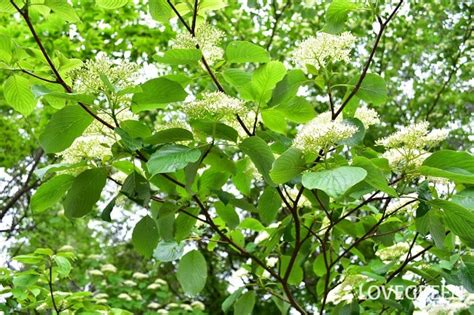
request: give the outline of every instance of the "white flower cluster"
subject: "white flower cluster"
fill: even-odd
[[[426,122],[421,122],[407,127],[403,127],[398,131],[388,137],[378,140],[377,144],[386,147],[388,150],[383,155],[389,162],[390,166],[395,169],[409,173],[417,169],[430,154],[425,148],[429,148],[437,144],[447,138],[449,132],[446,130],[436,129],[430,132],[428,129],[429,124]]]
[[[388,206],[386,210],[387,214],[393,213],[394,211],[398,211],[397,212],[402,210],[411,214],[416,210],[419,204],[418,199],[418,197],[416,193],[412,193],[402,197],[401,197],[397,199],[392,199]],[[409,202],[414,200],[418,200],[413,202],[409,203]]]
[[[331,113],[327,112],[321,114],[303,126],[301,130],[297,134],[294,141],[294,146],[305,153],[316,153],[321,149],[328,149],[331,145],[348,138],[357,132],[357,128],[354,126],[339,120],[331,121]]]
[[[380,123],[380,119],[378,113],[374,110],[365,106],[362,106],[358,107],[354,115],[354,117],[360,120],[363,124],[366,129],[373,125],[378,124]]]
[[[74,91],[81,93],[98,93],[106,91],[107,89],[106,85],[101,78],[101,75],[105,75],[112,85],[120,89],[130,86],[138,78],[139,65],[122,60],[116,63],[107,57],[105,56],[100,56],[93,60],[87,60],[80,68],[72,70],[69,74],[74,83]]]
[[[388,247],[377,250],[375,254],[383,261],[388,263],[394,260],[404,261],[406,258],[410,249],[410,245],[406,242],[400,242]],[[414,255],[423,250],[423,247],[418,245],[414,245],[411,250],[411,254]]]
[[[339,35],[334,35],[322,32],[318,32],[316,36],[310,37],[305,40],[292,52],[291,56],[296,65],[304,69],[309,65],[313,67],[317,70],[321,68],[325,68],[328,64],[339,61],[348,62],[351,48],[350,48],[355,42],[355,37],[347,31]]]
[[[196,48],[196,45],[198,45],[203,55],[209,63],[222,59],[224,54],[224,50],[218,46],[220,43],[224,35],[224,33],[218,29],[208,24],[205,23],[197,26],[194,37],[188,32],[178,34],[175,40],[175,45],[174,43],[173,48],[184,49],[189,49]]]
[[[398,259],[407,254],[408,250],[409,250],[410,246],[409,244],[405,242],[401,242],[393,245],[392,246],[380,249],[375,253],[382,261],[390,261]]]
[[[358,286],[367,281],[367,276],[363,275],[347,275],[339,286],[338,286],[328,294],[327,301],[331,303],[338,304],[343,301],[350,302],[355,298],[353,292],[356,291]]]
[[[90,126],[84,131],[83,135],[75,139],[71,146],[65,150],[60,154],[64,163],[74,164],[86,160],[94,160],[103,161],[112,155],[111,147],[117,140],[115,133],[96,120],[94,120]],[[135,118],[134,114],[128,110],[123,110],[116,115],[117,122]],[[109,115],[99,114],[99,117],[112,124],[113,124],[113,120]]]
[[[207,92],[203,94],[203,99],[190,102],[184,105],[183,110],[189,118],[194,119],[205,119],[205,118],[217,120],[235,120],[235,114],[244,114],[247,110],[243,101],[233,97],[231,97],[221,92]]]
[[[398,148],[402,147],[412,149],[417,149],[419,150],[424,148],[433,146],[446,139],[448,132],[447,130],[436,129],[430,132],[429,132],[428,128],[429,126],[428,122],[421,122],[407,127],[403,127],[398,131],[391,135],[385,138],[378,140],[377,144],[383,146],[387,148]]]

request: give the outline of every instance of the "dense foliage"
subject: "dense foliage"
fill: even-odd
[[[0,267],[0,310],[6,313],[105,314],[278,314],[349,314],[474,313],[474,157],[472,153],[473,106],[472,101],[472,8],[467,1],[419,1],[165,0],[134,1],[122,0],[0,0],[0,77],[3,83],[0,101],[0,188],[0,227],[4,265]],[[446,286],[447,290],[427,297],[427,291]]]

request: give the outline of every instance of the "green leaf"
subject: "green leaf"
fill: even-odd
[[[252,161],[257,169],[262,175],[264,179],[268,184],[273,185],[273,183],[269,175],[274,159],[273,153],[268,145],[264,140],[257,136],[253,136],[243,140],[239,147],[242,151],[244,153],[249,156]]]
[[[165,52],[163,56],[155,58],[156,61],[162,63],[171,65],[175,65],[194,64],[198,62],[201,59],[202,55],[201,51],[198,49],[172,49]]]
[[[162,130],[157,132],[151,136],[145,139],[145,143],[154,145],[158,144],[173,143],[180,141],[184,141],[193,140],[193,134],[189,131],[185,129],[179,128],[169,128],[171,129]]]
[[[114,197],[107,205],[102,212],[100,216],[102,220],[107,221],[105,222],[110,222],[112,221],[111,217],[111,213],[113,210],[115,206],[117,197]]]
[[[276,105],[288,102],[297,95],[298,90],[304,83],[308,81],[304,72],[299,69],[288,71],[288,72],[284,79],[279,82],[273,92],[271,103],[272,105]]]
[[[222,139],[230,141],[236,142],[238,138],[238,132],[233,128],[225,124],[212,121],[204,120],[194,120],[189,123],[196,132],[200,132],[207,136],[217,139]]]
[[[96,0],[96,4],[101,7],[107,9],[116,9],[125,6],[128,2],[128,0]]]
[[[233,206],[229,204],[225,205],[221,202],[216,202],[215,205],[216,211],[218,215],[226,224],[229,228],[234,229],[239,225],[240,221],[239,217],[235,210]]]
[[[60,256],[55,255],[54,257],[53,255],[53,260],[56,262],[57,268],[58,273],[63,277],[65,277],[69,274],[72,269],[71,263],[70,262],[67,258]]]
[[[240,296],[240,297],[234,304],[234,314],[237,315],[251,315],[256,301],[256,295],[254,291],[249,291]]]
[[[226,313],[239,297],[242,295],[243,287],[241,287],[235,291],[224,300],[221,307],[223,312]]]
[[[290,275],[288,279],[289,284],[295,285],[299,285],[303,279],[303,271],[301,267],[298,263],[295,263],[292,268],[290,272]],[[283,275],[285,274],[289,264],[290,260],[290,256],[284,255],[282,256],[281,257],[281,261],[280,274]]]
[[[452,202],[453,202],[463,207],[472,211],[474,211],[474,187],[472,187],[464,190],[463,190],[452,197]]]
[[[30,207],[34,213],[39,213],[44,211],[54,206],[65,194],[71,186],[74,180],[74,176],[67,174],[62,174],[54,177],[42,184],[34,194],[31,199]]]
[[[340,144],[344,144],[350,146],[354,146],[358,144],[362,143],[366,133],[365,128],[363,124],[359,119],[353,118],[349,118],[347,119],[343,119],[346,124],[354,126],[357,130],[352,136],[348,138],[338,142]]]
[[[155,221],[149,216],[144,216],[135,226],[132,235],[132,242],[135,250],[144,256],[148,258],[152,255],[154,250],[157,246],[159,239],[159,235],[157,226]]]
[[[69,22],[74,23],[80,22],[80,19],[71,5],[65,0],[46,0],[44,4],[48,7],[54,12],[58,14],[65,20]]]
[[[271,179],[277,184],[282,184],[287,182],[291,180],[300,174],[305,168],[305,162],[303,153],[299,150],[295,148],[291,148],[286,151],[279,157],[275,161],[272,166],[270,174]]]
[[[335,169],[308,173],[304,174],[302,178],[302,183],[305,188],[311,189],[320,189],[332,197],[336,198],[344,194],[351,187],[365,179],[367,175],[367,171],[365,169],[358,167],[343,166]]]
[[[272,61],[262,66],[256,70],[252,76],[252,80],[247,84],[240,89],[240,93],[243,98],[250,100],[254,100],[257,104],[262,105],[268,102],[272,96],[272,92],[275,87],[277,83],[283,79],[286,73],[286,69],[282,62],[276,61]]]
[[[143,176],[136,172],[134,172],[128,176],[124,182],[122,186],[121,192],[125,195],[130,199],[138,203],[139,205],[146,206],[150,200],[151,196],[150,184]]]
[[[188,253],[182,257],[178,265],[176,276],[181,286],[186,293],[193,296],[197,295],[205,286],[207,278],[207,265],[204,257],[198,250],[193,250]]]
[[[185,243],[180,243],[172,242],[160,241],[154,251],[153,256],[156,259],[162,262],[168,262],[176,260],[180,258],[183,254]]]
[[[149,12],[153,19],[162,23],[168,23],[171,18],[175,16],[171,8],[167,2],[167,0],[149,0]]]
[[[326,13],[326,22],[325,31],[335,34],[340,32],[344,29],[344,25],[347,20],[349,12],[358,9],[360,5],[357,3],[352,2],[348,0],[333,0],[330,5]]]
[[[9,105],[18,112],[25,116],[30,115],[36,107],[37,101],[34,96],[33,92],[31,90],[31,86],[28,79],[18,75],[12,75],[4,82],[3,86],[4,96],[7,103]]]
[[[271,130],[282,134],[286,134],[287,126],[286,120],[285,119],[285,115],[281,112],[280,111],[273,108],[269,108],[271,109],[266,109],[261,111],[262,120],[265,126],[266,127]]]
[[[249,72],[243,71],[245,70],[230,68],[232,69],[227,69],[223,71],[222,75],[226,81],[227,82],[236,88],[239,88],[250,82],[253,75]]]
[[[363,180],[373,187],[383,192],[384,192],[393,197],[397,196],[396,190],[389,186],[385,177],[382,171],[369,159],[361,156],[357,156],[353,158],[352,166],[361,167],[367,171],[367,177]]]
[[[471,247],[474,247],[474,233],[471,232],[474,231],[474,211],[469,210],[455,203],[449,201],[443,200],[432,200],[434,201],[429,201],[429,203],[444,210],[443,213],[445,222],[447,226],[454,234],[458,236]]]
[[[295,97],[290,100],[282,103],[274,108],[283,114],[282,116],[288,120],[293,122],[300,123],[305,123],[309,121],[314,118],[316,114],[314,110],[313,105],[303,97]]]
[[[201,209],[197,208],[190,208],[185,210],[188,212],[186,213],[181,212],[178,216],[175,221],[175,237],[176,241],[181,241],[188,237],[192,231],[193,227],[194,227],[197,220],[196,218],[189,215],[190,214],[197,217]]]
[[[384,79],[380,76],[372,73],[368,73],[365,77],[359,89],[355,95],[360,98],[366,102],[375,105],[380,105],[386,102],[387,98],[387,91]]]
[[[264,191],[260,197],[258,201],[258,205],[257,207],[260,219],[263,224],[267,225],[273,222],[277,218],[278,211],[281,207],[281,199],[277,192],[275,188],[267,186]]]
[[[268,52],[263,48],[257,45],[247,41],[233,41],[229,43],[226,49],[226,60],[230,63],[244,63],[248,62],[265,63],[270,61],[270,56]]]
[[[465,262],[461,268],[459,269],[458,276],[459,280],[460,279],[461,283],[466,290],[471,293],[474,293],[474,263],[472,262]]]
[[[196,162],[200,158],[201,152],[200,150],[180,145],[165,145],[154,153],[151,156],[147,164],[148,169],[152,176],[161,173],[171,173],[177,170],[185,168],[188,164]]]
[[[142,92],[134,94],[132,100],[132,108],[133,112],[139,112],[148,110],[161,109],[166,107],[169,103],[182,101],[186,98],[187,94],[182,86],[176,82],[166,78],[156,78],[146,82],[141,85]]]
[[[78,105],[72,105],[65,107],[54,114],[45,128],[39,139],[41,145],[46,153],[58,153],[68,148],[74,141],[77,137],[81,136],[84,131],[92,122],[93,118]]]
[[[434,153],[425,160],[419,170],[422,175],[447,178],[456,182],[470,184],[474,184],[474,156],[466,152],[459,152],[448,150],[442,150]]]
[[[84,171],[75,178],[70,189],[67,194],[64,203],[65,215],[69,218],[79,218],[89,213],[94,205],[100,198],[102,190],[105,185],[107,176],[107,172],[105,168],[97,168]]]

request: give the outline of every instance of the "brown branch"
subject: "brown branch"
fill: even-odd
[[[291,0],[287,0],[285,4],[281,9],[279,13],[278,14],[278,10],[276,0],[273,0],[272,3],[273,12],[274,16],[274,20],[275,20],[273,24],[270,37],[265,45],[267,50],[269,50],[273,42],[279,22],[284,13],[284,12],[291,4]]]
[[[54,310],[55,310],[56,314],[60,314],[60,309],[57,307],[56,302],[54,297],[54,293],[52,279],[52,261],[50,258],[49,273],[49,277],[48,282],[51,298]]]
[[[351,92],[336,112],[332,116],[333,121],[339,116],[350,101],[356,94],[359,90],[367,74],[372,61],[375,55],[376,51],[385,29],[390,21],[391,21],[400,7],[404,0],[401,0],[397,5],[385,22],[378,18],[380,29],[376,37],[376,39],[371,51],[368,59],[365,64],[361,74],[356,84]]]

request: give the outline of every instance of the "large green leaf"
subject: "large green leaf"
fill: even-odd
[[[145,139],[145,143],[152,144],[159,144],[172,143],[180,141],[193,140],[193,134],[186,129],[178,128],[171,128],[169,129],[161,130],[157,132],[151,136]]]
[[[258,207],[257,207],[259,215],[261,222],[267,225],[273,222],[277,218],[278,211],[281,207],[281,199],[277,192],[275,188],[267,186],[264,191],[260,197],[258,201]]]
[[[245,293],[234,303],[234,314],[243,315],[251,315],[256,301],[256,295],[255,291],[249,291]]]
[[[187,94],[182,86],[178,83],[167,78],[156,78],[143,83],[141,86],[142,91],[133,95],[132,102],[132,110],[135,112],[165,108],[169,103],[182,101],[186,98]]]
[[[107,177],[107,172],[105,168],[97,168],[84,171],[75,178],[70,189],[67,194],[64,203],[65,215],[69,218],[79,218],[89,213],[94,205],[100,198],[101,192],[105,185]]]
[[[367,171],[367,176],[364,181],[373,187],[381,191],[386,193],[391,196],[397,196],[397,192],[393,188],[388,185],[387,180],[384,175],[382,171],[369,159],[365,157],[359,156],[353,157],[353,166],[360,167]]]
[[[68,148],[74,141],[77,137],[81,136],[84,131],[92,122],[93,118],[78,105],[70,105],[72,106],[67,106],[55,113],[51,118],[44,131],[40,136],[39,141],[46,153],[55,153],[60,152]]]
[[[474,156],[466,152],[460,152],[448,150],[443,150],[434,153],[424,161],[420,169],[420,173],[427,176],[440,177],[446,178],[461,183],[474,184]]]
[[[174,14],[171,8],[167,2],[167,0],[149,0],[148,4],[149,6],[149,12],[153,19],[162,23],[168,23],[168,22],[174,15]]]
[[[298,123],[305,123],[309,121],[315,117],[316,113],[315,113],[313,105],[303,97],[295,97],[290,100],[282,103],[274,108],[279,111],[283,117],[290,121]]]
[[[309,189],[320,189],[332,197],[336,198],[344,194],[351,187],[365,179],[367,172],[365,169],[358,167],[343,166],[335,169],[316,172],[307,173],[303,175],[302,180],[303,186]]]
[[[444,200],[432,200],[434,201],[429,201],[429,203],[440,208],[444,210],[443,212],[445,221],[447,226],[454,234],[458,236],[470,246],[474,248],[474,211],[472,211],[452,202]]]
[[[258,105],[263,105],[269,101],[272,95],[272,92],[275,87],[277,83],[283,79],[286,73],[286,69],[282,62],[276,61],[271,61],[256,70],[252,76],[252,80],[241,88],[240,91],[241,96],[245,99],[255,101]]]
[[[356,94],[360,98],[366,102],[375,105],[380,105],[384,103],[387,99],[387,92],[386,85],[384,80],[381,76],[372,73],[368,73],[365,77],[359,89]]]
[[[80,22],[80,19],[71,5],[65,0],[45,0],[44,5],[48,6],[52,11],[58,14],[65,20],[69,22],[74,23]]]
[[[153,252],[157,245],[159,240],[159,235],[157,226],[155,221],[151,217],[147,215],[140,220],[135,226],[132,235],[132,242],[136,251],[148,258],[153,254]]]
[[[346,0],[333,0],[329,6],[326,15],[326,22],[325,31],[332,33],[339,33],[344,29],[344,25],[348,17],[348,13],[359,8],[360,4]]]
[[[292,98],[296,96],[300,86],[307,82],[310,82],[303,71],[299,69],[295,69],[288,72],[284,79],[279,82],[273,91],[271,103],[273,105],[277,105],[286,102],[290,101]]]
[[[168,242],[164,241],[160,241],[154,251],[153,256],[156,259],[162,262],[166,262],[173,261],[178,259],[183,255],[185,243]]]
[[[189,163],[197,162],[201,154],[200,150],[180,145],[165,145],[154,153],[151,156],[147,164],[148,169],[152,176],[161,173],[169,173],[174,172],[177,170],[185,168]]]
[[[186,293],[193,296],[198,294],[205,286],[207,278],[207,264],[203,255],[197,250],[193,250],[188,253],[182,257],[178,265],[176,276],[181,286]]]
[[[269,176],[269,175],[274,159],[273,153],[268,145],[264,140],[257,136],[253,136],[243,140],[239,146],[242,151],[249,156],[252,161],[257,169],[262,175],[265,181],[270,184],[274,184]]]
[[[38,213],[42,212],[54,206],[65,194],[71,186],[74,180],[74,176],[67,174],[62,174],[54,177],[42,184],[31,198],[30,206],[33,212]]]
[[[147,205],[151,197],[150,184],[143,176],[136,172],[134,172],[128,176],[124,182],[122,186],[121,193],[122,193],[132,200],[143,206]]]
[[[463,190],[452,197],[452,201],[460,205],[469,210],[474,211],[474,187],[471,187],[464,190]]]
[[[128,0],[96,0],[97,5],[103,8],[108,9],[116,9],[125,6],[128,2]]]
[[[225,124],[207,120],[194,120],[189,123],[197,133],[202,133],[207,136],[217,139],[222,139],[231,141],[236,142],[238,137],[238,132],[233,128]]]
[[[14,109],[23,115],[27,116],[32,113],[36,106],[37,102],[33,93],[31,90],[31,86],[28,79],[18,75],[12,75],[4,82],[3,86],[4,96],[7,103],[9,105]]]
[[[250,42],[244,41],[233,41],[229,43],[226,49],[226,60],[230,63],[240,63],[253,62],[264,63],[270,61],[270,56],[268,52],[263,48],[257,45]]]
[[[155,60],[161,63],[173,65],[191,64],[195,64],[201,59],[202,55],[200,49],[173,49],[166,51],[162,57],[157,57]]]
[[[291,180],[300,174],[305,168],[305,162],[303,153],[299,150],[295,148],[291,148],[286,151],[279,157],[274,162],[271,169],[270,176],[275,183],[280,184],[285,183]]]

